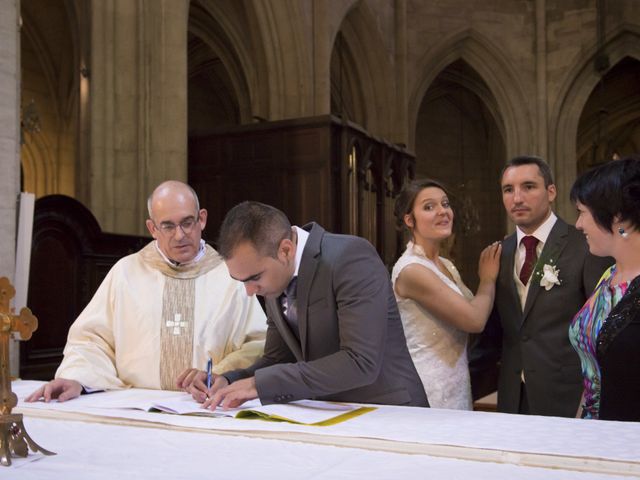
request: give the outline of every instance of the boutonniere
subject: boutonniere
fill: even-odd
[[[545,262],[539,270],[535,273],[540,280],[540,286],[545,288],[546,291],[550,290],[553,286],[562,284],[559,278],[560,271],[554,263],[551,258],[546,264]]]

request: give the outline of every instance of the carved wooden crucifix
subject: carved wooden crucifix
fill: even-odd
[[[6,277],[1,277],[0,282],[0,463],[4,466],[11,466],[11,456],[27,457],[29,448],[34,452],[40,451],[45,455],[53,455],[54,453],[46,450],[35,443],[29,436],[24,427],[21,414],[11,414],[12,409],[17,405],[17,397],[11,388],[9,357],[9,342],[12,332],[17,332],[22,340],[28,340],[37,328],[37,319],[27,307],[22,308],[19,315],[15,315],[10,306],[10,301],[15,295],[15,289]]]

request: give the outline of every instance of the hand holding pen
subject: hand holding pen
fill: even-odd
[[[211,387],[216,385],[216,376],[213,372],[213,362],[212,358],[209,358],[204,371],[196,368],[191,368],[187,369],[180,374],[176,380],[176,387],[192,395],[195,400],[201,403],[207,399]]]
[[[211,400],[216,392],[222,388],[228,386],[228,381],[224,376],[220,375],[216,375],[212,373],[213,363],[211,357],[207,363],[207,377],[206,381],[207,391],[203,406],[208,409],[211,404]],[[198,400],[194,395],[194,399]],[[215,410],[215,407],[211,408]]]
[[[213,363],[211,358],[209,358],[207,364],[207,368],[206,372],[207,376],[206,383],[207,391],[211,390],[212,382],[212,369]]]

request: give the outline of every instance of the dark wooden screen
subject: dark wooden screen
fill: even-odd
[[[406,179],[414,177],[415,158],[402,148],[372,136],[358,126],[331,116],[316,117],[229,127],[218,131],[211,136],[189,139],[189,182],[198,193],[202,206],[209,211],[208,237],[213,240],[226,212],[237,203],[246,200],[256,200],[276,206],[285,212],[293,223],[300,225],[315,220],[328,230],[338,233],[360,233],[350,231],[348,171],[348,158],[355,144],[366,156],[366,166],[358,165],[359,192],[365,189],[376,192],[376,209],[361,214],[375,215],[375,238],[373,242],[386,264],[390,266],[397,256],[400,246],[398,235],[389,235],[389,229],[394,229],[394,222],[384,204],[396,195]],[[366,184],[367,168],[373,175],[374,185]],[[355,223],[361,225],[363,219],[359,217]]]
[[[35,206],[28,298],[28,305],[38,318],[39,326],[29,341],[20,343],[20,374],[23,379],[51,379],[60,362],[69,327],[88,302],[111,267],[118,259],[143,247],[151,239],[143,237],[103,233],[91,212],[78,201],[64,195],[52,195],[37,199]]]

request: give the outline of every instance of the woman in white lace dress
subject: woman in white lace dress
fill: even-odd
[[[426,392],[431,408],[472,409],[471,391],[466,349],[468,333],[479,332],[483,330],[493,304],[496,278],[498,273],[501,245],[497,242],[485,248],[481,254],[479,264],[480,283],[475,297],[466,287],[453,263],[439,255],[442,243],[452,235],[454,215],[445,188],[434,180],[420,180],[410,183],[400,194],[394,206],[397,222],[409,230],[411,238],[405,251],[393,268],[392,281],[402,320],[409,350]]]

